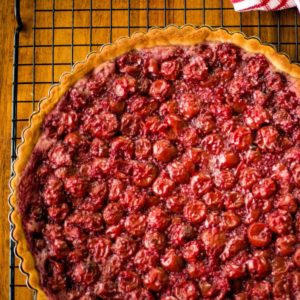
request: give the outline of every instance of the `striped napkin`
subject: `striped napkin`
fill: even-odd
[[[236,11],[241,11],[260,10],[271,11],[277,10],[281,10],[293,7],[297,7],[299,12],[300,12],[300,0],[231,0]]]

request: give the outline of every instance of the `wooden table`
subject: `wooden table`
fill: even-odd
[[[113,30],[110,36],[110,1],[100,1],[92,0],[93,7],[98,9],[92,16],[92,24],[95,28],[89,29],[91,19],[88,9],[91,0],[74,0],[75,9],[82,8],[87,10],[72,12],[69,0],[56,0],[55,8],[61,9],[52,16],[53,0],[36,0],[36,12],[35,26],[40,28],[35,31],[35,43],[40,46],[35,49],[35,56],[32,55],[33,31],[33,1],[21,1],[22,17],[25,26],[20,35],[20,44],[24,46],[20,51],[20,62],[30,64],[19,68],[19,81],[32,81],[32,61],[35,60],[35,81],[57,81],[61,73],[70,70],[71,63],[83,59],[90,50],[96,50],[99,43],[105,43],[138,30],[146,31],[146,26],[163,26],[167,24],[176,24],[191,23],[197,25],[205,24],[231,26],[229,30],[240,30],[240,20],[244,21],[242,29],[248,35],[260,35],[264,41],[277,43],[277,27],[278,15],[274,13],[261,13],[260,17],[257,12],[244,13],[242,17],[231,9],[230,0],[223,0],[223,18],[221,17],[220,4],[220,0],[206,1],[206,9],[209,5],[215,9],[208,9],[204,15],[202,8],[203,0],[186,0],[187,8],[200,7],[200,10],[187,10],[186,16],[182,10],[167,11],[165,15],[163,10],[150,10],[149,18],[146,17],[146,0],[130,0],[131,8],[139,8],[132,11],[128,17],[128,0],[113,0],[114,9],[112,17]],[[1,88],[0,99],[1,132],[0,137],[0,199],[1,203],[0,216],[0,230],[2,237],[0,241],[0,300],[8,300],[9,274],[9,226],[7,221],[8,209],[7,200],[9,193],[8,184],[10,173],[11,106],[13,37],[15,24],[13,13],[13,1],[3,0],[0,3],[0,14],[1,18],[0,35],[1,40],[0,47],[0,84]],[[27,120],[38,100],[47,94],[49,83],[35,85],[33,90],[31,84],[23,84],[19,86],[18,99],[29,101],[18,104],[18,119]],[[294,27],[296,15],[294,9],[282,13],[280,19],[281,25],[290,25],[281,29],[281,42],[290,44],[281,44],[281,49],[289,54],[296,61],[298,49],[292,44],[297,38],[298,33]],[[24,287],[16,291],[15,299],[25,300],[32,299],[32,291]],[[164,8],[164,0],[149,0],[149,8]],[[168,7],[183,8],[183,0],[166,0]],[[16,284],[24,284],[26,278],[16,269]],[[19,121],[17,130],[19,137],[23,127],[27,125],[27,121]],[[76,28],[72,34],[71,30],[62,28],[66,26],[73,26],[83,26],[87,28]],[[53,34],[52,24],[53,19],[56,27]],[[72,40],[75,45],[72,51],[70,45]],[[88,46],[90,37],[94,46]],[[53,39],[56,48],[50,47]],[[134,28],[127,28],[129,22]],[[258,28],[257,23],[261,23],[262,27]],[[72,13],[75,19],[72,25]],[[53,70],[51,63],[56,63]],[[48,9],[48,11],[39,11],[42,9]],[[48,43],[48,47],[41,46]],[[140,25],[143,29],[137,29]]]
[[[1,39],[0,48],[1,57],[0,60],[0,91],[0,117],[1,121],[0,138],[0,200],[1,204],[0,215],[0,232],[1,236],[0,243],[0,268],[1,272],[0,279],[0,299],[4,300],[8,299],[9,275],[9,235],[8,214],[9,209],[7,202],[9,191],[8,183],[10,175],[10,152],[11,124],[11,105],[12,75],[13,38],[15,22],[14,23],[13,6],[13,1],[0,1],[0,41]]]

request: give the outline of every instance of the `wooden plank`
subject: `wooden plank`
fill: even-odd
[[[11,121],[11,106],[12,74],[13,40],[13,29],[15,25],[13,14],[13,1],[0,1],[0,21],[1,25],[0,34],[0,51],[2,58],[0,61],[0,86],[1,87],[0,100],[1,131],[0,136],[0,200],[1,204],[0,215],[0,231],[1,235],[0,244],[0,268],[1,272],[0,281],[0,299],[8,299],[9,283],[9,237],[8,212],[9,210],[7,202],[9,191],[8,183],[10,175],[10,147]]]

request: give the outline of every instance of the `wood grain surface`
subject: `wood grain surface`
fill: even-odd
[[[11,106],[12,66],[13,40],[14,28],[15,24],[13,14],[13,1],[5,1],[0,1],[0,55],[0,138],[0,218],[0,273],[0,299],[8,300],[9,278],[9,235],[8,212],[9,210],[7,202],[9,191],[9,187],[8,183],[10,175],[10,152],[11,124]]]
[[[98,44],[110,42],[122,36],[126,36],[135,31],[146,31],[147,27],[172,24],[181,25],[185,23],[199,25],[203,24],[228,27],[232,31],[243,31],[248,35],[260,35],[263,41],[276,44],[280,50],[288,53],[292,60],[297,60],[299,51],[294,44],[299,37],[300,31],[296,30],[295,25],[297,15],[295,9],[282,12],[280,16],[275,12],[266,13],[248,12],[241,15],[233,11],[229,0],[185,0],[112,0],[113,8],[111,16],[110,6],[111,0],[43,0],[29,1],[21,0],[21,14],[24,24],[24,28],[20,35],[20,55],[19,82],[17,118],[17,134],[20,138],[22,129],[27,125],[27,119],[35,108],[39,100],[46,95],[51,83],[57,81],[62,73],[70,70],[72,63],[84,59],[89,51],[98,49]],[[8,300],[9,282],[9,225],[7,220],[8,210],[7,200],[9,193],[8,183],[10,174],[11,103],[13,38],[15,23],[13,12],[13,1],[3,0],[0,3],[0,36],[1,40],[0,47],[1,56],[0,61],[0,118],[1,122],[0,145],[0,231],[1,235],[0,244],[0,300]],[[15,289],[15,300],[31,300],[34,293],[26,287],[22,287],[26,278],[16,268],[15,284],[20,286]],[[89,10],[91,4],[96,10],[91,15]],[[280,21],[280,35],[278,35],[278,21]],[[163,11],[165,3],[170,10]],[[36,5],[36,13],[34,19],[34,1]],[[59,9],[53,15],[52,8]],[[219,8],[223,2],[223,13]],[[187,11],[182,10],[185,2]],[[147,2],[149,10],[149,14],[147,19]],[[128,10],[129,3],[132,10]],[[202,10],[205,5],[206,11]],[[89,46],[90,40],[93,45]]]

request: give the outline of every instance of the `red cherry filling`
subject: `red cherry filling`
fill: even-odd
[[[26,236],[37,263],[41,285],[51,299],[161,299],[165,300],[220,299],[298,299],[300,292],[300,250],[299,246],[300,226],[300,197],[299,98],[289,76],[275,72],[273,67],[262,55],[249,53],[229,43],[212,43],[204,45],[159,47],[127,53],[97,68],[69,89],[44,122],[40,138],[19,183],[19,204]]]

